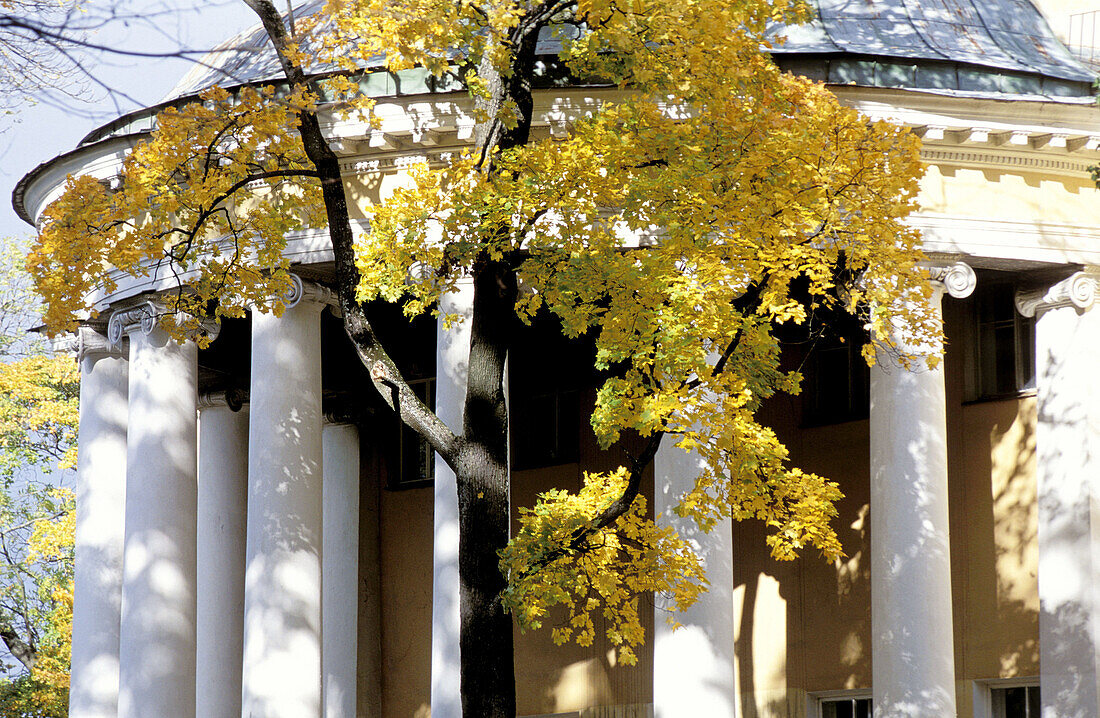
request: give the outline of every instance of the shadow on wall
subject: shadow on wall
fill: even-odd
[[[1036,419],[1035,401],[1019,401],[1015,419],[1005,428],[995,423],[990,432],[990,451],[992,487],[992,535],[995,571],[997,636],[1002,640],[996,651],[999,655],[999,678],[1038,674],[1038,608],[1037,569],[1038,557],[1034,427]]]

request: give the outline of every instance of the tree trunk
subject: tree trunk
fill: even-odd
[[[474,293],[470,351],[464,417],[464,443],[456,465],[459,508],[459,545],[461,689],[463,715],[467,718],[514,718],[515,700],[512,620],[503,610],[500,597],[506,583],[499,567],[498,551],[505,547],[509,539],[510,497],[508,454],[508,420],[503,383],[509,336],[513,320],[516,291],[515,272],[500,262],[480,261],[474,269]]]
[[[458,488],[459,538],[461,693],[464,718],[514,718],[516,711],[512,617],[505,613],[500,598],[507,583],[499,567],[499,551],[506,547],[510,532],[510,479],[508,449],[508,415],[504,385],[504,370],[516,318],[517,277],[514,268],[505,261],[490,261],[484,254],[473,266],[474,293],[462,446],[455,467]],[[538,28],[529,28],[512,38],[516,54],[512,73],[505,77],[486,59],[477,72],[487,82],[489,94],[477,99],[478,110],[490,119],[478,125],[474,138],[483,173],[491,176],[496,170],[493,162],[498,151],[526,144],[529,138],[533,104],[530,81],[533,73]],[[511,107],[515,110],[515,124],[500,121],[500,115]],[[508,237],[512,228],[500,227],[501,237]]]

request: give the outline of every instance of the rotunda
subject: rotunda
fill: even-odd
[[[847,556],[830,565],[811,557],[785,565],[770,560],[758,525],[726,523],[695,539],[706,560],[711,591],[669,631],[655,605],[639,667],[616,666],[607,645],[556,648],[544,634],[515,634],[519,715],[594,718],[781,716],[941,716],[1089,718],[1100,714],[1100,529],[1092,525],[1100,450],[1100,388],[1093,370],[1100,348],[1100,198],[1089,172],[1100,160],[1100,123],[1091,70],[1073,58],[1027,0],[819,1],[816,21],[788,29],[773,55],[780,67],[821,81],[867,117],[903,124],[920,136],[927,169],[912,224],[920,230],[948,341],[946,350],[914,371],[882,362],[869,371],[859,357],[859,334],[789,358],[807,377],[802,396],[773,400],[764,411],[799,465],[838,480],[845,494],[837,524]],[[94,298],[100,318],[81,329],[76,351],[82,368],[71,718],[150,716],[458,717],[457,504],[454,475],[380,402],[332,311],[333,255],[325,232],[301,232],[288,239],[296,290],[286,313],[223,321],[209,348],[171,343],[155,320],[157,295],[174,287],[171,276],[120,278],[117,288]],[[537,324],[522,337],[511,360],[513,504],[526,506],[540,490],[578,484],[582,472],[615,464],[583,427],[596,389],[584,369],[584,349]],[[325,128],[352,193],[367,202],[383,195],[413,158],[433,158],[469,144],[474,121],[466,93],[417,69],[393,73],[369,67],[360,87],[377,100],[378,127],[342,120]],[[244,85],[279,79],[278,65],[259,27],[230,40],[181,81],[163,102],[96,128],[73,150],[43,163],[20,181],[12,198],[19,215],[33,225],[73,173],[111,182],[128,152],[150,134],[158,110],[189,101],[212,84]],[[379,332],[396,338],[402,371],[449,425],[460,425],[469,335],[379,307]],[[549,83],[535,94],[535,134],[559,135],[605,89]],[[652,469],[654,511],[667,514],[691,474],[686,455],[661,452]],[[450,296],[454,313],[469,312],[469,295]],[[538,52],[551,57],[559,47],[548,35]]]

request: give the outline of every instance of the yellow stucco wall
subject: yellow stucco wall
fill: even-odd
[[[920,185],[919,203],[923,211],[943,214],[1016,221],[1100,226],[1100,193],[1088,178],[1008,169],[984,169],[944,164],[928,166]]]

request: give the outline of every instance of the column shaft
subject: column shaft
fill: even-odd
[[[81,359],[79,455],[76,484],[75,564],[69,711],[70,718],[117,718],[119,681],[119,637],[124,536],[128,398],[127,362],[121,355],[85,350]],[[91,329],[81,329],[82,333],[91,334]]]
[[[930,369],[924,356],[941,352],[943,347],[911,346],[899,335],[899,344],[910,354],[913,365],[908,371],[882,352],[871,374],[870,436],[871,478],[872,671],[875,718],[953,718],[956,714],[949,539],[945,391],[942,364]],[[942,294],[936,291],[931,300],[938,313]]]
[[[321,506],[322,452],[321,437],[320,304],[305,301],[286,309],[281,317],[254,312],[252,320],[252,353],[250,406],[243,688],[242,715],[246,718],[316,718],[321,715],[321,575],[322,527]]]
[[[654,458],[655,490],[654,511],[661,525],[671,525],[682,536],[691,540],[703,560],[710,587],[693,606],[675,617],[682,627],[673,632],[665,620],[672,607],[658,603],[654,621],[654,682],[653,697],[655,718],[694,718],[701,715],[716,718],[732,718],[736,715],[734,690],[733,563],[732,522],[728,519],[718,522],[709,533],[702,533],[692,519],[677,517],[672,511],[684,493],[692,489],[700,470],[699,457],[666,443]]]
[[[129,407],[126,495],[124,574],[120,636],[119,718],[158,718],[195,715],[195,623],[197,420],[197,347],[191,342],[180,345],[154,326],[149,333],[133,331],[130,338]]]
[[[199,421],[197,627],[197,682],[196,697],[197,715],[203,718],[232,718],[240,714],[243,641],[243,621],[246,505],[248,456],[248,408],[233,412],[222,399],[214,398],[201,411]]]
[[[359,434],[355,426],[348,424],[336,424],[323,427],[323,588],[322,595],[323,639],[322,662],[324,681],[324,718],[355,718],[357,708],[358,604],[359,568],[358,563],[359,541]]]
[[[434,482],[434,531],[431,702],[432,718],[460,718],[462,714],[460,687],[460,604],[458,554],[459,542],[458,501],[456,476],[443,459],[436,455]],[[436,378],[436,413],[453,431],[462,432],[470,343],[470,329],[473,299],[473,283],[463,283],[456,292],[443,296],[440,301],[441,313],[463,315],[466,320],[445,330],[441,319],[437,329]]]
[[[1036,430],[1040,616],[1039,620],[1042,718],[1094,718],[1100,714],[1100,672],[1098,668],[1100,607],[1097,596],[1100,555],[1100,389],[1096,377],[1096,359],[1100,354],[1100,313],[1094,309],[1081,313],[1076,306],[1064,306],[1041,313],[1036,324],[1036,356],[1038,419]]]

